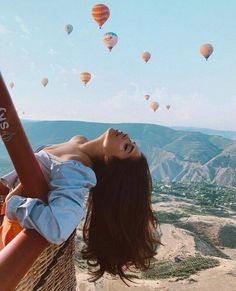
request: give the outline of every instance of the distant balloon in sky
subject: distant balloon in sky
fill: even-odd
[[[205,44],[203,44],[200,48],[200,52],[203,56],[207,60],[213,52],[214,50],[213,46],[211,44],[207,43]]]
[[[13,88],[14,86],[14,82],[10,82],[9,85],[10,88]]]
[[[73,30],[73,26],[70,24],[66,24],[64,27],[64,31],[67,32],[68,36]]]
[[[151,103],[150,101],[150,106],[153,111],[155,112],[159,107],[159,103],[154,101],[152,101]]]
[[[109,9],[106,5],[102,4],[97,4],[92,7],[92,16],[95,21],[96,21],[100,28],[101,30],[102,25],[106,22],[110,15],[110,11]]]
[[[150,96],[151,95],[145,95],[145,99],[148,100],[149,100]]]
[[[47,78],[43,78],[41,81],[41,83],[44,87],[47,86],[48,83],[48,79]]]
[[[80,78],[81,80],[84,84],[85,85],[88,83],[91,78],[91,74],[87,72],[83,72],[80,74]]]
[[[167,106],[166,104],[166,109],[169,110],[171,106],[168,104]]]
[[[146,53],[145,51],[142,55],[142,57],[146,64],[148,62],[151,56],[151,54],[150,53],[146,51]]]
[[[118,36],[114,33],[113,32],[109,32],[105,34],[104,33],[103,40],[103,41],[107,48],[111,51],[112,49],[116,44],[118,40]]]

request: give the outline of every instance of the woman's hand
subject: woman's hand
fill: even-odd
[[[6,197],[6,203],[12,196],[17,195],[23,196],[23,187],[21,183],[19,184],[18,184],[16,188],[15,188],[11,191],[9,193]]]

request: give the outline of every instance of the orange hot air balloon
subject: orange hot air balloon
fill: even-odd
[[[145,99],[148,100],[149,100],[150,96],[151,95],[145,95]]]
[[[80,74],[80,78],[81,80],[84,84],[85,85],[88,83],[91,78],[91,74],[87,72],[83,72]]]
[[[146,53],[145,51],[142,55],[142,57],[146,64],[148,62],[151,56],[151,54],[150,53],[146,51]]]
[[[48,79],[47,78],[43,78],[41,81],[41,83],[44,87],[47,86],[48,83]]]
[[[154,101],[153,100],[150,104],[151,109],[155,112],[159,107],[159,103]]]
[[[108,7],[106,5],[102,4],[97,4],[92,7],[92,14],[93,18],[98,24],[101,30],[102,25],[106,22],[110,15],[110,11]]]
[[[167,106],[166,104],[166,109],[169,110],[171,106],[168,104]]]
[[[14,82],[10,82],[9,85],[10,88],[13,88],[14,86]]]
[[[204,44],[200,47],[200,52],[207,61],[209,57],[212,53],[213,53],[214,49],[212,45],[208,43]]]

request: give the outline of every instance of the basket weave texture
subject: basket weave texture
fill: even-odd
[[[45,249],[34,263],[26,274],[19,283],[15,290],[18,291],[76,291],[76,285],[75,266],[74,262],[75,248],[75,239],[76,231],[74,231],[67,241],[60,245],[51,245]],[[0,196],[0,208],[3,201],[4,201],[4,197]],[[0,224],[3,222],[0,218]]]

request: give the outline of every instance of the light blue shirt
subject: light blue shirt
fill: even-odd
[[[48,183],[50,190],[48,194],[48,204],[45,204],[42,200],[34,198],[27,198],[16,195],[11,197],[7,202],[6,209],[6,214],[9,219],[19,220],[18,221],[22,227],[36,230],[46,239],[50,242],[56,244],[60,244],[66,241],[85,215],[85,197],[90,188],[95,186],[97,181],[94,171],[77,160],[70,160],[66,161],[58,158],[42,150],[35,154],[43,171],[45,177]],[[1,178],[2,182],[10,188],[15,187],[17,183],[15,183],[17,178],[15,170],[9,174]]]

